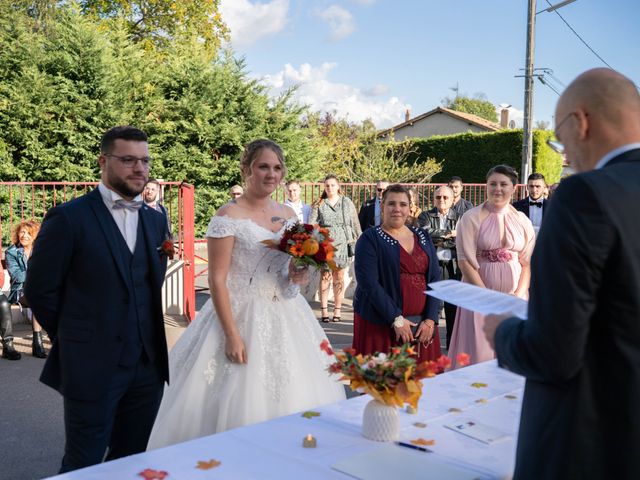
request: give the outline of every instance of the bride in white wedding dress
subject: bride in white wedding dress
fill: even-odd
[[[149,450],[339,401],[345,398],[344,387],[325,370],[331,360],[319,347],[326,337],[307,302],[298,292],[298,285],[308,281],[308,271],[295,269],[288,255],[267,248],[260,241],[280,238],[285,224],[298,219],[292,210],[271,200],[271,195],[283,179],[286,170],[282,150],[275,142],[257,139],[246,147],[241,160],[241,171],[246,183],[245,194],[220,208],[209,224],[207,232],[211,297],[170,352],[170,384],[166,389],[148,446]]]

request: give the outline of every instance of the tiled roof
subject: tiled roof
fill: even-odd
[[[443,107],[436,107],[435,109],[415,117],[393,127],[379,132],[377,136],[384,136],[392,131],[396,131],[406,126],[410,126],[419,121],[435,114],[442,113],[458,118],[466,122],[485,129],[488,131],[497,131],[501,129],[500,125],[473,114],[458,111]]]

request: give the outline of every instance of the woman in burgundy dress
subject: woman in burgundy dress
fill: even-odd
[[[366,230],[357,242],[355,257],[355,270],[357,286],[354,298],[354,328],[353,347],[357,353],[366,354],[377,352],[388,352],[394,346],[416,341],[418,346],[419,362],[437,359],[441,354],[437,323],[440,301],[424,294],[429,283],[439,280],[440,275],[435,249],[429,236],[421,229],[406,226],[405,222],[410,213],[410,199],[408,190],[400,185],[392,185],[385,191],[382,201],[382,222],[380,226]]]

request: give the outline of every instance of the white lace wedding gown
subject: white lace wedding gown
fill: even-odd
[[[170,384],[166,389],[147,449],[153,449],[312,408],[345,399],[344,387],[325,370],[332,359],[320,350],[320,344],[326,337],[307,301],[299,294],[297,286],[290,285],[286,275],[290,257],[280,252],[266,248],[260,241],[267,239],[279,239],[281,232],[274,233],[247,219],[234,219],[224,216],[216,216],[210,221],[206,237],[235,237],[230,270],[227,281],[233,316],[246,347],[249,361],[245,364],[230,363],[225,357],[225,338],[211,299],[207,302],[170,352]]]

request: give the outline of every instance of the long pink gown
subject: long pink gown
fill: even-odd
[[[516,211],[510,204],[499,210],[487,202],[466,212],[457,224],[457,252],[459,260],[465,260],[477,269],[482,280],[487,288],[510,294],[514,293],[518,285],[523,265],[528,267],[535,240],[535,233],[529,219],[523,213]],[[484,316],[458,307],[448,355],[454,361],[459,353],[464,352],[470,355],[470,363],[474,364],[495,358],[495,352],[486,340],[483,332]]]

